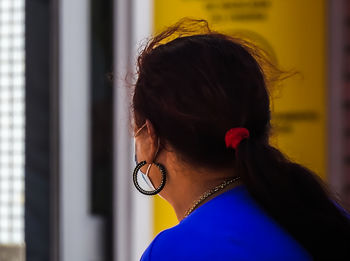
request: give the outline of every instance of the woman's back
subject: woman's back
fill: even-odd
[[[172,260],[260,260],[311,260],[309,254],[257,205],[243,185],[233,188],[217,196],[197,209],[184,219],[177,225],[158,234],[151,244],[147,249],[142,257],[141,261]]]

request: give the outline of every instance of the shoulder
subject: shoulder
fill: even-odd
[[[221,257],[219,256],[225,252],[225,245],[218,243],[221,241],[212,237],[205,232],[205,229],[197,229],[196,226],[189,226],[185,224],[181,224],[161,232],[155,237],[142,256],[141,261],[156,261],[165,260],[169,261],[188,260],[194,261],[217,260],[225,260],[224,255]],[[230,250],[231,253],[235,251],[234,246],[231,243]],[[220,247],[222,251],[217,251]],[[237,246],[237,252],[239,249]]]
[[[169,261],[176,260],[190,260],[188,259],[195,250],[196,248],[196,242],[193,238],[193,233],[192,235],[190,231],[186,231],[177,225],[177,226],[167,229],[161,232],[155,237],[142,256],[141,261],[154,261],[165,260]]]
[[[158,234],[146,250],[141,260],[143,261],[174,260],[286,260],[308,260],[307,255],[300,246],[271,219],[266,215],[252,199],[244,188],[241,187],[220,195],[204,204],[193,212],[186,218],[177,225]]]
[[[160,241],[163,239],[158,239],[168,230],[163,230],[165,231],[160,232],[153,240],[151,243],[144,252],[142,256],[140,261],[145,261],[154,260],[154,258],[152,258],[152,253],[154,246],[154,245],[158,244],[156,243]],[[160,248],[156,246],[155,248],[156,250],[154,251],[157,251],[158,248]]]

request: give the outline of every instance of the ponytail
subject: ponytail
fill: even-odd
[[[289,160],[277,149],[267,144],[264,144],[254,139],[244,139],[238,147],[236,153],[236,168],[248,190],[262,208],[290,234],[312,255],[315,260],[350,260],[350,222],[336,205],[335,198],[332,202],[332,196],[327,192],[323,183],[312,171],[300,165]]]

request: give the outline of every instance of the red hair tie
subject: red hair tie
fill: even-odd
[[[225,139],[226,147],[228,148],[230,147],[236,149],[242,139],[249,138],[249,133],[248,129],[244,128],[236,127],[238,128],[232,128],[226,132]]]

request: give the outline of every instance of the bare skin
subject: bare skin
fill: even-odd
[[[171,148],[161,149],[158,150],[158,138],[150,121],[146,119],[146,124],[137,134],[135,138],[136,149],[136,153],[138,161],[146,160],[147,163],[158,162],[165,166],[167,173],[167,180],[165,186],[159,195],[171,204],[176,214],[178,221],[181,221],[184,217],[185,213],[202,194],[220,184],[225,180],[233,177],[234,173],[232,169],[219,170],[215,170],[200,168],[191,165],[179,159],[178,155]],[[151,167],[149,175],[154,187],[158,187],[161,181],[161,177],[160,173],[156,167]],[[198,207],[208,201],[222,193],[240,184],[238,181],[229,185],[222,190],[214,194],[198,205]],[[147,165],[140,169],[145,173]]]

